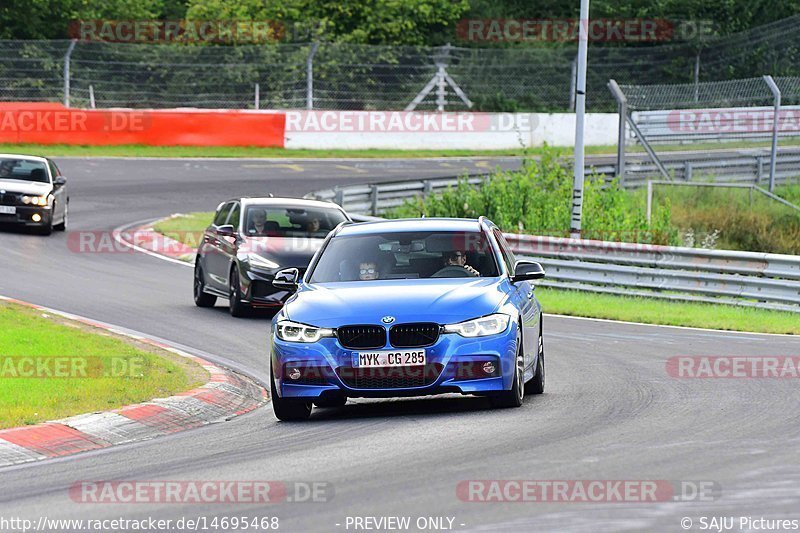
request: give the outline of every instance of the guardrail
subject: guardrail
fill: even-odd
[[[650,245],[514,234],[504,234],[516,256],[538,260],[547,270],[548,277],[541,282],[542,286],[615,294],[644,296],[673,300],[719,303],[800,312],[800,256]],[[307,197],[336,202],[354,215],[355,220],[376,220],[365,213],[379,214],[415,195],[436,193],[457,183],[457,178],[433,179],[342,187],[310,193]],[[478,184],[487,176],[470,176],[469,183]]]

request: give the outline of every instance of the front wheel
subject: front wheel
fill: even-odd
[[[271,365],[270,372],[270,378],[271,400],[275,416],[282,421],[298,421],[308,419],[312,411],[312,403],[300,400],[282,398],[278,396],[274,376],[274,372]]]
[[[538,395],[543,394],[545,389],[545,359],[544,354],[542,330],[540,325],[540,330],[538,346],[537,367],[536,373],[532,379],[525,386],[525,394]]]
[[[517,346],[518,348],[514,368],[514,376],[510,390],[501,392],[492,398],[492,402],[493,406],[502,408],[519,407],[523,404],[525,390],[524,381],[524,360],[521,335],[517,334]]]
[[[69,203],[67,202],[65,206],[62,222],[53,226],[54,230],[59,231],[66,231],[68,228],[68,223]]]
[[[239,318],[248,316],[251,308],[241,300],[241,287],[238,269],[235,265],[231,271],[229,290],[229,309],[231,316]]]

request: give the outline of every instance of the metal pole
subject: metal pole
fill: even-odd
[[[649,227],[651,222],[652,212],[652,202],[653,188],[653,184],[652,180],[647,180],[647,187],[646,210],[646,220]]]
[[[626,139],[625,135],[626,131],[627,113],[627,99],[615,80],[611,79],[608,84],[610,90],[617,101],[618,105],[618,112],[619,118],[616,176],[619,180],[620,186],[624,186],[625,176],[625,157]]]
[[[63,94],[64,106],[68,108],[70,107],[70,58],[78,40],[73,39],[70,43],[64,58],[64,65],[63,69],[64,83]]]
[[[439,64],[437,71],[437,112],[443,112],[445,108],[446,102],[446,92],[445,69],[444,64]]]
[[[769,182],[769,190],[771,193],[774,189],[777,158],[777,147],[779,124],[781,101],[781,91],[770,74],[762,77],[769,87],[773,95],[774,99],[773,127]]]
[[[570,228],[570,234],[572,238],[580,238],[582,213],[584,180],[584,133],[586,77],[588,46],[589,0],[581,0],[580,19],[576,97],[576,123],[575,146],[574,181],[572,197],[572,212]]]
[[[319,43],[315,41],[312,45],[307,58],[307,87],[306,102],[308,111],[313,109],[313,59],[319,47]]]
[[[94,94],[93,85],[89,85],[89,91],[90,107],[91,109],[95,109],[95,98]]]
[[[696,59],[694,69],[694,81],[695,87],[694,98],[695,102],[699,102],[699,85],[700,63],[700,53],[699,49],[696,55]]]
[[[260,108],[260,84],[256,82],[255,86],[254,105],[254,109],[259,110]]]
[[[570,111],[575,112],[575,107],[576,99],[575,99],[577,68],[577,63],[578,59],[576,54],[576,56],[571,63],[570,93],[570,100],[569,107]]]

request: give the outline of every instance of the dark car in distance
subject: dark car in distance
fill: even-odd
[[[198,307],[214,307],[218,297],[228,299],[231,316],[239,317],[248,315],[253,308],[270,308],[278,310],[291,293],[273,286],[274,274],[279,270],[292,267],[304,272],[313,256],[321,246],[330,231],[350,218],[340,206],[327,202],[286,198],[238,198],[221,203],[217,208],[213,222],[205,231],[196,256],[194,282],[194,301]]]

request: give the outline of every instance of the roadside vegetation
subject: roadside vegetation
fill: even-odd
[[[208,381],[206,371],[194,362],[166,351],[94,328],[12,303],[0,302],[0,429],[28,425],[85,413],[112,409],[188,390]]]
[[[601,176],[586,177],[583,213],[583,236],[588,239],[792,254],[800,254],[800,212],[750,190],[706,187],[657,186],[654,193],[651,223],[646,221],[646,189],[626,190],[615,180],[607,182]],[[427,216],[465,217],[474,218],[484,214],[507,232],[566,237],[569,233],[572,186],[571,162],[559,151],[546,148],[538,159],[527,159],[520,171],[496,171],[484,185],[472,186],[463,178],[457,185],[440,194],[414,198],[385,215],[391,218]],[[776,193],[795,203],[800,199],[800,184],[778,186]]]

